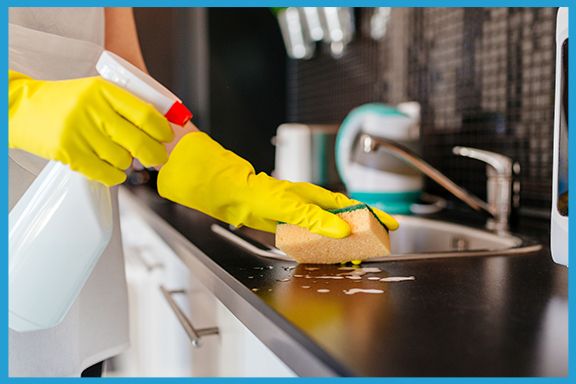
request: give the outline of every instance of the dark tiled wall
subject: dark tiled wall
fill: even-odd
[[[309,61],[290,61],[288,68],[288,116],[290,121],[317,123],[339,122],[354,106],[373,101],[392,103],[416,99],[422,106],[422,122],[423,156],[457,182],[481,197],[485,197],[485,177],[484,166],[473,160],[457,158],[450,153],[453,145],[465,145],[500,152],[517,160],[521,166],[520,215],[547,217],[551,199],[552,144],[554,82],[555,22],[556,8],[399,8],[393,10],[387,34],[383,40],[376,42],[370,39],[367,30],[371,9],[356,9],[358,34],[341,59],[333,59],[325,50]],[[449,197],[432,182],[427,182],[426,190]]]

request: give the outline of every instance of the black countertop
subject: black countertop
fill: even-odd
[[[335,276],[344,272],[337,266],[295,266],[288,262],[262,258],[250,254],[223,240],[209,229],[216,221],[202,214],[163,200],[146,187],[132,189],[133,197],[146,210],[149,223],[163,222],[197,248],[195,259],[187,262],[191,269],[203,270],[203,281],[236,316],[295,372],[302,375],[387,376],[566,376],[568,368],[568,333],[567,268],[553,264],[547,248],[531,255],[403,261],[365,264],[382,270],[378,273],[368,274],[357,280],[322,278],[318,276]],[[367,279],[376,276],[415,276],[415,281],[388,283]],[[380,289],[385,293],[347,295],[343,291],[351,288]]]

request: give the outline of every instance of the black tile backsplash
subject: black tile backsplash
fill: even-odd
[[[380,41],[373,41],[366,32],[372,9],[356,9],[358,26],[356,38],[340,59],[331,58],[324,45],[318,55],[307,61],[290,60],[288,67],[288,119],[293,122],[320,123],[340,122],[352,108],[364,103],[376,101],[394,104],[402,101],[415,100],[421,102],[422,112],[421,132],[423,156],[455,181],[481,197],[485,197],[485,167],[477,161],[455,157],[451,152],[453,145],[464,145],[504,153],[520,163],[520,216],[548,217],[551,197],[554,87],[555,22],[556,8],[393,8],[387,35]],[[449,197],[441,188],[427,180],[426,191]]]

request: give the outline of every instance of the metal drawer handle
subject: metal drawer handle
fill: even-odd
[[[201,347],[201,338],[204,336],[219,334],[219,329],[216,327],[211,327],[196,329],[176,302],[173,297],[174,294],[183,294],[187,292],[183,289],[177,290],[169,290],[161,285],[160,290],[187,334],[191,342],[193,347],[197,348]]]

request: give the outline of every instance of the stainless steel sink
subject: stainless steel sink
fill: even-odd
[[[400,223],[400,228],[396,231],[390,233],[391,247],[391,255],[368,260],[365,262],[377,262],[416,259],[502,255],[515,255],[535,252],[541,249],[541,245],[527,238],[505,232],[497,233],[453,223],[410,216],[395,216]],[[274,246],[274,235],[246,228],[237,229],[213,224],[211,229],[223,238],[248,251],[259,256],[285,260],[293,260]]]
[[[390,233],[391,247],[392,256],[396,258],[422,258],[464,256],[482,256],[500,254],[515,254],[533,252],[540,250],[542,246],[527,238],[505,232],[497,233],[453,223],[416,217],[404,216],[397,216],[400,226],[399,230]],[[384,257],[377,260],[384,260]]]

